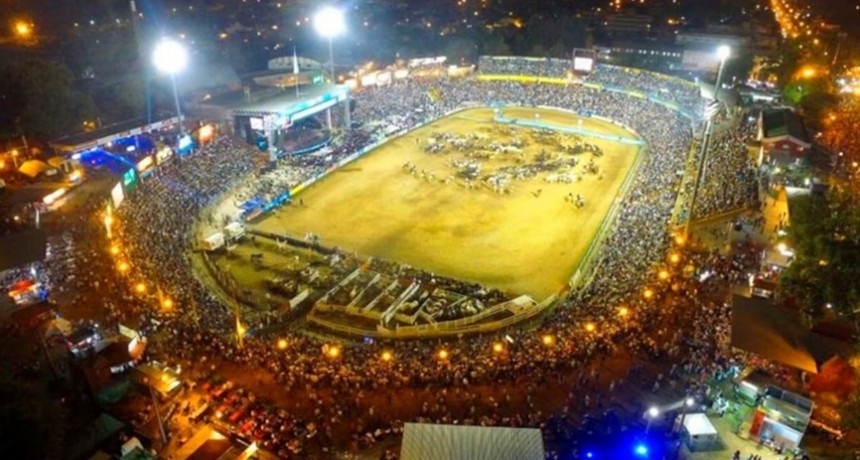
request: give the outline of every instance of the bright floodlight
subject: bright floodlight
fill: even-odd
[[[156,47],[153,53],[153,62],[156,67],[160,71],[170,75],[174,75],[182,71],[187,66],[188,56],[187,51],[183,45],[176,41],[168,39],[163,39]]]
[[[647,414],[652,418],[656,418],[659,414],[660,413],[658,408],[654,407],[650,407],[648,410]]]
[[[717,56],[721,61],[725,60],[730,56],[731,50],[729,46],[726,45],[722,45],[718,47],[717,52]]]
[[[323,37],[331,39],[344,33],[346,29],[345,18],[342,10],[328,6],[318,11],[314,17],[314,29]]]

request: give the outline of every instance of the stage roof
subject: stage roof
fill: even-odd
[[[294,88],[286,88],[273,90],[269,88],[255,92],[251,92],[249,101],[247,96],[241,92],[235,92],[216,97],[206,103],[232,109],[234,116],[242,116],[287,115],[297,112],[324,101],[327,96],[345,96],[349,91],[349,87],[342,85],[300,86],[299,96],[296,95]]]
[[[449,460],[544,460],[544,447],[540,430],[531,428],[489,427],[450,425],[405,423],[400,460],[444,459]]]

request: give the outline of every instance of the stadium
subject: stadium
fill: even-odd
[[[484,57],[475,77],[406,79],[384,86],[362,88],[352,94],[358,128],[340,133],[322,152],[283,159],[283,167],[260,171],[253,151],[225,137],[208,147],[211,157],[190,156],[181,170],[166,171],[176,179],[143,182],[138,197],[166,197],[135,199],[118,211],[137,241],[151,250],[129,256],[146,271],[149,259],[177,270],[153,270],[148,275],[181,304],[222,313],[204,315],[214,330],[229,330],[238,323],[255,335],[264,335],[298,319],[304,329],[349,337],[418,338],[461,335],[499,330],[575,301],[611,304],[643,287],[641,281],[664,254],[682,175],[688,160],[694,123],[703,106],[696,86],[684,81],[642,71],[602,65],[589,75],[572,75],[570,60]],[[201,219],[183,219],[171,233],[185,235],[186,253],[165,242],[163,230],[145,224],[198,214]],[[242,221],[233,239],[218,234],[217,251],[200,250],[225,223]],[[191,194],[175,194],[183,182]],[[251,212],[242,205],[251,201],[259,207]]]
[[[679,247],[685,241],[675,230],[679,215],[686,214],[690,166],[696,159],[693,134],[704,111],[698,87],[684,81],[631,69],[598,65],[591,75],[572,74],[570,61],[522,58],[481,58],[476,75],[405,79],[383,86],[362,88],[351,93],[353,129],[333,133],[332,140],[323,150],[271,160],[243,140],[220,135],[196,151],[166,163],[140,182],[104,223],[110,230],[108,251],[119,275],[133,286],[122,309],[138,309],[151,324],[165,322],[164,343],[174,357],[212,370],[207,353],[217,353],[218,374],[242,388],[254,388],[278,407],[289,407],[320,388],[336,392],[361,390],[375,398],[393,394],[395,387],[408,392],[450,388],[524,387],[529,395],[556,381],[562,371],[627,343],[652,351],[655,344],[641,334],[674,313],[663,308],[676,280],[689,276],[696,261]],[[339,428],[324,435],[335,445],[370,448],[413,418],[410,401],[397,399],[386,407],[386,418],[352,431]],[[319,450],[299,416],[280,411],[288,431],[270,435],[245,434],[235,419],[221,421],[243,438],[283,457]],[[603,449],[620,449],[613,458],[626,458],[630,444],[606,440]],[[562,391],[540,396],[547,408],[565,404]],[[551,426],[545,430],[548,442],[563,442],[567,435]],[[506,419],[501,424],[536,424]]]

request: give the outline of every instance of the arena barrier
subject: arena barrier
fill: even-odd
[[[390,329],[378,326],[376,331],[358,328],[319,317],[313,311],[306,316],[307,321],[325,329],[353,337],[368,337],[399,340],[412,339],[438,338],[487,333],[498,331],[518,323],[535,318],[545,311],[558,300],[560,294],[553,294],[542,302],[522,313],[498,320],[474,324],[476,320],[471,317],[456,320],[416,326],[399,326],[394,329]]]
[[[499,123],[514,124],[518,126],[523,126],[542,129],[547,129],[592,137],[626,144],[637,145],[643,145],[642,139],[633,139],[619,136],[615,136],[597,132],[577,127],[560,126],[547,123],[524,119],[512,119],[497,116],[493,119]],[[566,112],[570,112],[582,117],[597,119],[601,121],[612,122],[611,120],[596,116],[582,115],[572,111],[566,110],[562,110]],[[545,109],[559,110],[558,109],[546,107],[539,107]],[[623,126],[618,123],[612,123],[616,125]]]

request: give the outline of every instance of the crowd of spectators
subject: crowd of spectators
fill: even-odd
[[[675,103],[697,118],[703,113],[704,105],[698,85],[680,79],[642,70],[596,63],[591,73],[573,73],[573,64],[571,60],[551,58],[498,57],[482,56],[479,60],[479,71],[484,74],[534,76],[565,79],[570,78],[641,93],[669,102]]]
[[[708,145],[708,149],[703,176],[695,205],[693,220],[705,217],[758,204],[758,187],[759,181],[757,169],[746,144],[754,137],[755,123],[743,118],[731,118],[722,123],[715,123]],[[700,150],[696,155],[702,155]]]

